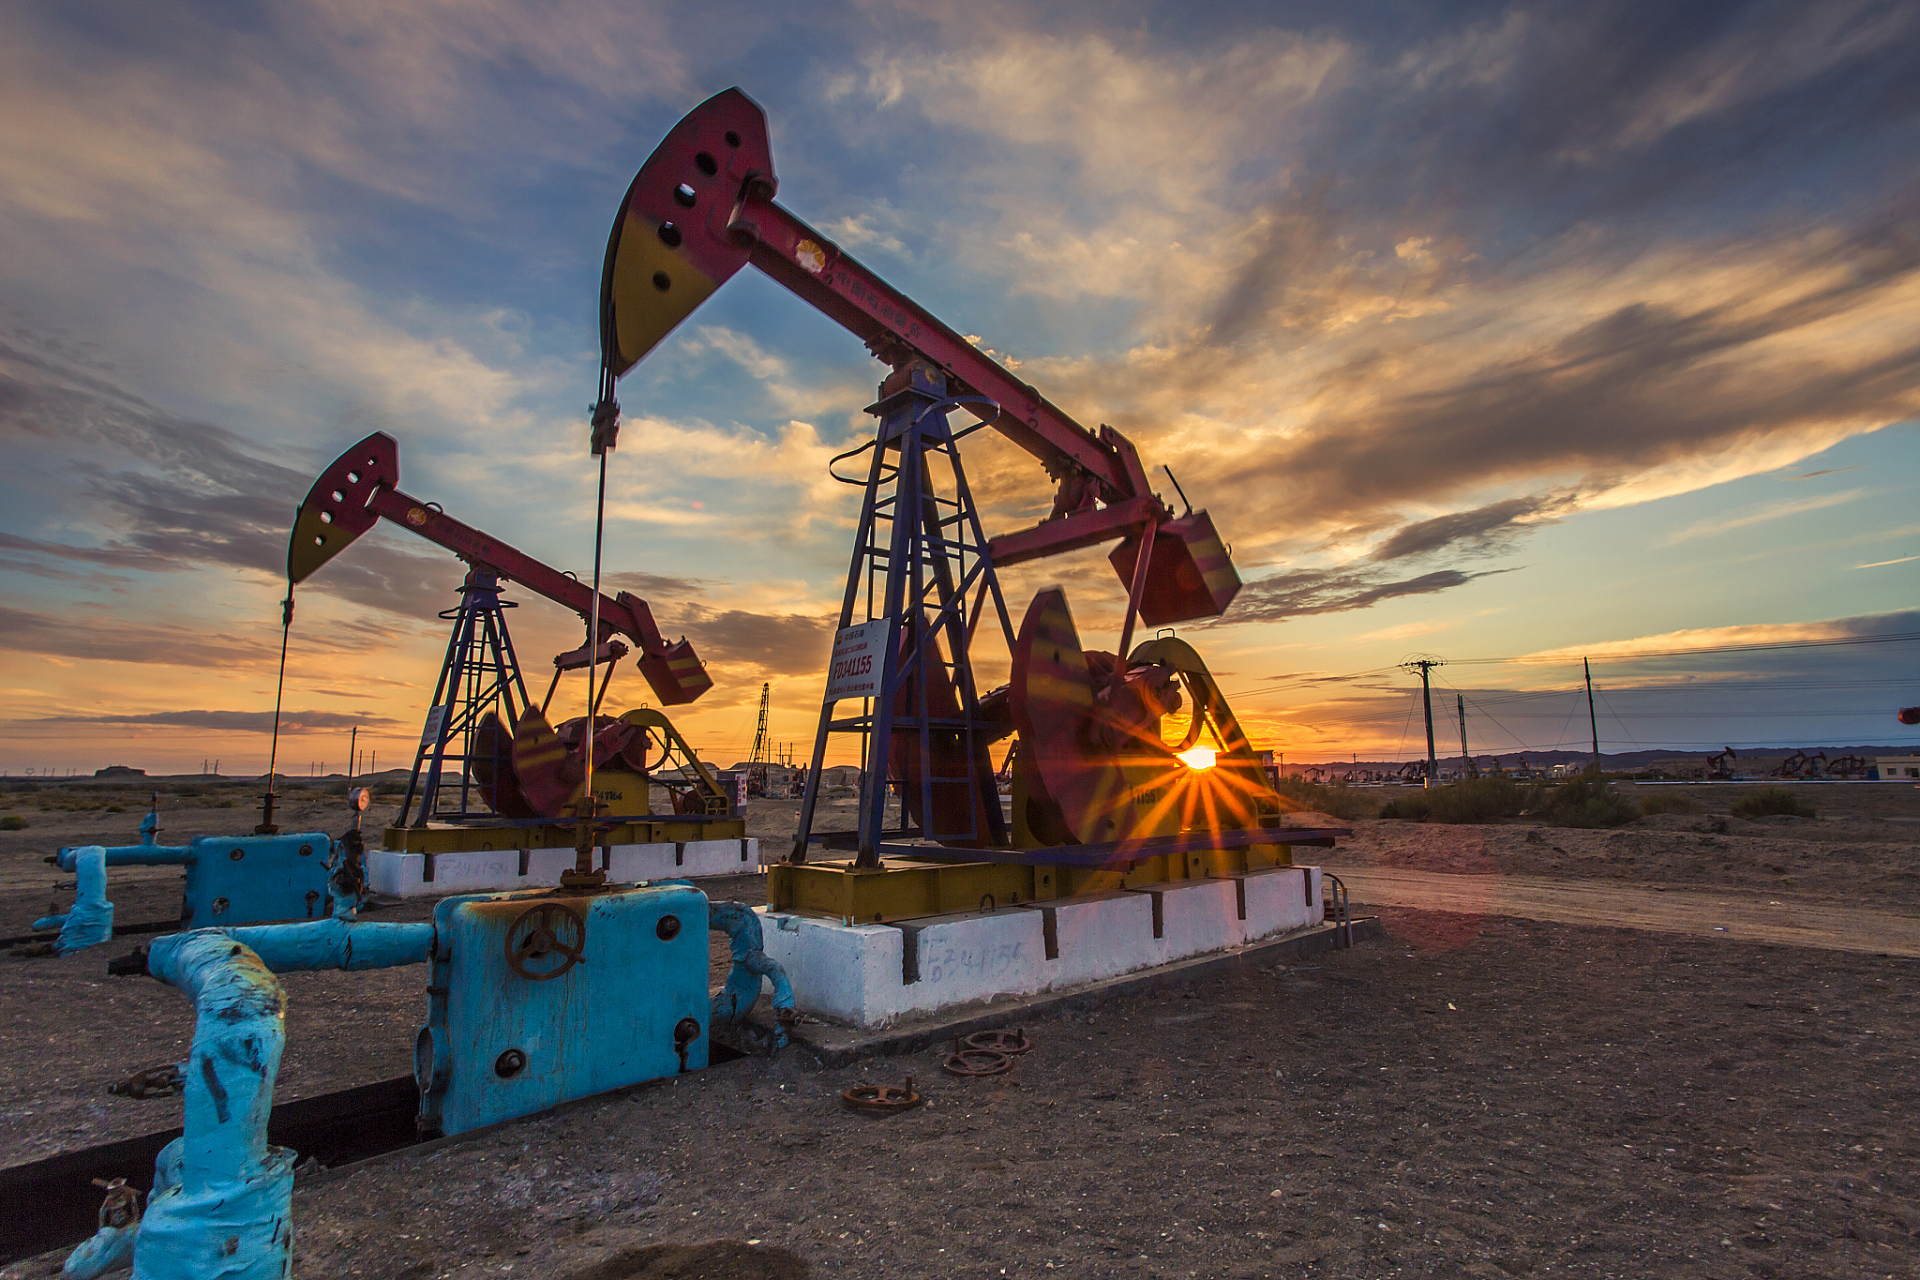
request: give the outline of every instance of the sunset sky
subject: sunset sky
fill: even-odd
[[[1464,693],[1475,752],[1579,748],[1588,740],[1579,659],[1593,657],[1603,750],[1920,743],[1893,715],[1920,691],[1920,3],[946,3],[647,4],[646,0],[15,3],[0,15],[0,449],[0,770],[266,768],[288,527],[318,470],[373,429],[400,440],[401,488],[564,569],[590,568],[594,487],[584,422],[598,367],[595,307],[607,230],[636,167],[688,108],[736,83],[768,112],[781,202],[1089,424],[1112,423],[1214,515],[1248,585],[1223,620],[1181,629],[1203,651],[1256,741],[1299,761],[1424,755],[1408,656],[1434,655],[1442,753],[1458,753],[1454,693]],[[774,737],[809,746],[859,495],[827,477],[826,459],[871,435],[864,409],[884,371],[852,337],[752,270],[742,272],[621,383],[627,422],[611,467],[606,566],[706,657],[716,687],[675,721],[722,764],[745,757],[762,680],[774,682]],[[385,768],[411,762],[462,566],[416,537],[380,529],[303,584],[289,647],[281,769],[341,768],[352,724]],[[1064,583],[1089,648],[1116,644],[1123,594],[1098,549],[1005,574],[1016,617],[1039,587]],[[1052,489],[1031,458],[985,431],[967,444],[991,532],[1044,515]],[[518,592],[514,639],[535,678],[583,636],[573,616]],[[628,671],[610,702],[637,706],[649,690]]]

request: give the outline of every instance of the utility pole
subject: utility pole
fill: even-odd
[[[1405,669],[1418,670],[1422,680],[1428,755],[1427,769],[1424,785],[1429,788],[1437,784],[1437,762],[1430,690],[1430,670],[1437,666],[1444,665],[1443,661],[1435,658],[1420,658],[1410,660],[1402,664]]]
[[[357,724],[351,727],[350,738],[350,745],[347,781],[350,784],[354,776],[355,765],[357,764]]]
[[[1591,767],[1597,778],[1600,770],[1600,757],[1597,734],[1597,719],[1594,712],[1594,703],[1591,679],[1590,661],[1583,657],[1583,668],[1585,672],[1586,693],[1589,707],[1593,757]]]
[[[1457,692],[1456,696],[1464,774],[1470,778],[1477,778],[1477,772],[1468,751],[1466,728],[1466,716],[1464,708],[1464,695]]]

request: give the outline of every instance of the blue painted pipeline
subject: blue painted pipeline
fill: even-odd
[[[106,865],[183,865],[190,860],[192,846],[163,846],[149,843],[140,845],[105,847]],[[58,865],[62,871],[75,870],[74,860],[79,851],[87,846],[60,849],[58,853]]]
[[[156,939],[148,958],[149,972],[191,996],[197,1011],[195,1035],[186,1069],[184,1133],[160,1151],[155,1184],[134,1242],[133,1280],[283,1280],[291,1274],[291,1205],[293,1152],[268,1145],[266,1131],[274,1083],[284,1043],[284,998],[279,981],[256,953],[219,930],[202,930]]]
[[[106,850],[99,846],[85,846],[62,851],[63,867],[77,873],[75,903],[67,913],[44,917],[34,922],[34,929],[60,928],[61,932],[55,944],[57,954],[64,955],[111,940],[114,908],[106,898]]]
[[[278,973],[306,970],[353,970],[391,967],[426,962],[431,956],[436,929],[433,923],[360,922],[337,916],[323,920],[286,924],[270,924],[205,930],[163,938],[153,943],[153,953],[178,938],[215,933],[251,949],[271,971]]]
[[[731,902],[714,902],[709,905],[709,928],[728,934],[733,964],[724,987],[712,1000],[712,1017],[715,1022],[731,1023],[743,1018],[760,996],[762,976],[771,979],[773,986],[773,1007],[776,1014],[774,1041],[776,1050],[788,1044],[788,1033],[780,1013],[794,1008],[793,988],[782,966],[763,952],[764,939],[759,916],[747,905]]]
[[[135,1221],[117,1226],[102,1222],[96,1233],[71,1253],[64,1263],[60,1274],[64,1280],[92,1280],[127,1265],[131,1257],[139,1223]]]
[[[147,1213],[133,1238],[135,1280],[178,1280],[206,1276],[237,1280],[281,1280],[290,1274],[292,1152],[268,1146],[265,1135],[274,1079],[284,1040],[283,995],[275,973],[319,969],[366,969],[426,962],[436,931],[431,923],[358,922],[340,916],[322,921],[198,930],[159,938],[150,946],[147,971],[194,997],[198,1015],[192,1054],[185,1065],[186,1115],[183,1135],[161,1151]],[[131,1229],[104,1227],[68,1259],[70,1280],[91,1280],[125,1258],[119,1234]]]

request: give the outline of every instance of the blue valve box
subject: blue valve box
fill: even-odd
[[[703,893],[682,884],[584,894],[568,890],[507,892],[446,898],[436,908],[428,1023],[418,1034],[415,1057],[423,1134],[451,1135],[537,1112],[572,1099],[705,1067],[708,1063],[709,977],[708,901]]]
[[[327,918],[332,910],[327,864],[332,847],[329,836],[317,832],[275,836],[196,837],[188,848],[180,930],[262,922]]]

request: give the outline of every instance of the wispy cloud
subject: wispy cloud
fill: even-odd
[[[1662,538],[1660,545],[1669,546],[1702,537],[1711,536],[1856,501],[1865,491],[1860,488],[1803,500],[1771,502],[1693,523]]]
[[[1474,572],[1447,569],[1396,580],[1370,569],[1298,570],[1247,583],[1216,626],[1241,623],[1282,621],[1291,617],[1362,609],[1385,600],[1443,592],[1508,569]]]
[[[1743,646],[1867,641],[1877,636],[1910,633],[1919,619],[1912,612],[1792,623],[1768,623],[1685,629],[1623,639],[1596,641],[1541,650],[1522,655],[1520,661],[1578,660],[1582,656],[1624,658]]]

